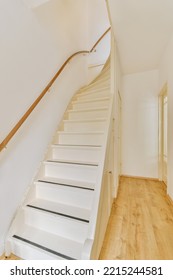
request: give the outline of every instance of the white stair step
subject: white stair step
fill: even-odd
[[[80,100],[74,101],[72,101],[72,105],[77,103],[81,104],[79,103],[83,103],[86,102],[86,104],[91,102],[95,102],[107,100],[110,100],[110,95],[106,95],[108,96],[103,97],[105,96],[101,97],[92,98],[90,97],[91,98],[88,97],[87,101]]]
[[[63,178],[74,180],[90,180],[90,182],[95,182],[97,175],[97,170],[98,166],[94,165],[84,165],[63,163],[55,162],[49,162],[47,161],[43,163],[43,169],[45,176],[52,177],[59,179],[65,179]]]
[[[15,233],[11,239],[12,252],[17,255],[24,259],[32,259],[30,260],[37,259],[70,259],[81,259],[81,254],[83,243],[52,234],[35,228],[27,225],[23,225],[23,228]]]
[[[106,73],[108,74],[104,73],[106,74],[104,75],[98,79],[95,80],[88,85],[81,89],[80,91],[85,91],[87,89],[97,88],[101,86],[103,87],[111,85],[110,84],[110,74]]]
[[[10,253],[20,257],[20,259],[25,260],[63,260],[68,259],[67,256],[63,256],[55,251],[40,245],[38,243],[34,245],[34,243],[29,240],[23,239],[23,238],[16,235],[13,235],[17,237],[12,237],[7,240],[7,242],[10,246]]]
[[[90,90],[97,89],[95,90],[102,88],[106,88],[110,87],[110,75],[106,74],[105,73],[105,77],[104,75],[101,80],[97,79],[91,82],[90,84],[86,85],[80,89],[78,90],[77,94],[83,93],[88,90]]]
[[[91,83],[91,84],[96,82],[100,80],[102,80],[109,79],[110,81],[110,69],[104,69],[100,74],[100,75],[95,78]]]
[[[41,210],[44,212],[46,212],[65,217],[69,218],[73,220],[77,220],[88,223],[90,218],[90,209],[86,208],[84,208],[81,204],[80,207],[75,205],[61,203],[59,202],[53,202],[46,199],[34,199],[34,200],[28,203],[27,206],[28,207],[36,209]],[[91,193],[92,192],[86,191],[89,193]]]
[[[93,88],[87,89],[86,87],[86,89],[82,91],[77,93],[76,96],[76,97],[83,96],[96,93],[100,93],[100,97],[104,95],[101,95],[105,92],[109,92],[110,90],[110,86],[106,86],[106,87],[97,88]]]
[[[57,144],[71,144],[93,145],[102,145],[103,139],[103,132],[81,132],[83,133],[77,132],[63,132],[59,131],[56,136],[54,140],[54,143]]]
[[[106,78],[106,79],[101,80],[103,81],[97,81],[85,87],[82,92],[85,92],[87,90],[99,89],[109,87],[110,85],[110,79]]]
[[[110,79],[110,66],[109,68],[105,69],[107,68],[103,69],[102,74],[101,72],[99,76],[96,80],[102,79],[101,80],[104,78],[106,78]]]
[[[96,164],[99,162],[100,157],[101,147],[85,146],[64,145],[63,145],[52,145],[49,153],[50,157],[54,160],[59,160],[57,159],[66,160],[72,159],[75,161],[81,161],[85,159],[85,162],[88,162]],[[75,126],[75,121],[74,124]]]
[[[76,101],[82,102],[83,100],[83,102],[86,101],[93,99],[94,100],[97,98],[110,98],[110,90],[108,90],[106,91],[90,92],[83,95],[82,94],[76,95]]]
[[[97,119],[99,120],[64,120],[63,123],[63,127],[65,132],[75,132],[73,131],[87,132],[92,131],[90,132],[99,131],[104,131],[104,130],[106,123],[106,119],[100,119],[102,120]]]
[[[93,108],[102,107],[108,106],[110,101],[110,97],[101,97],[103,98],[98,98],[87,100],[80,100],[72,102],[72,105],[74,110],[77,109]]]
[[[38,178],[37,182],[42,182],[52,184],[66,186],[73,188],[90,190],[93,191],[95,187],[95,182],[92,182],[89,177],[87,181],[81,180],[75,180],[64,178],[57,178],[43,175],[42,173]]]
[[[36,194],[36,198],[40,200],[46,200],[50,202],[55,202],[59,204],[74,206],[79,208],[83,208],[87,211],[91,209],[93,198],[94,192],[88,189],[85,189],[68,186],[69,185],[53,184],[44,182],[37,181],[36,183],[35,181]]]
[[[102,77],[102,79],[97,80],[91,83],[90,85],[86,86],[84,90],[89,89],[95,88],[106,87],[110,85],[110,77],[106,76]]]
[[[108,111],[108,107],[104,107],[100,108],[96,108],[88,109],[88,108],[81,110],[77,109],[79,110],[68,110],[68,114],[69,120],[87,119],[89,120],[93,119],[102,118],[106,118],[107,116]]]
[[[98,166],[99,162],[98,164],[98,161],[90,161],[82,160],[66,159],[67,160],[63,159],[59,158],[61,159],[46,158],[48,159],[45,161],[50,162],[69,164],[83,165],[90,166]]]
[[[26,225],[37,228],[40,230],[44,231],[69,239],[75,240],[80,242],[84,242],[85,241],[88,229],[88,222],[83,221],[75,219],[73,219],[70,217],[56,214],[51,212],[47,212],[37,208],[27,207],[27,206],[23,209],[24,213],[24,221]]]

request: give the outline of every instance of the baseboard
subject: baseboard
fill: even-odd
[[[148,177],[136,176],[122,174],[120,177],[121,178],[130,178],[134,179],[132,178],[137,179],[150,180],[159,182],[160,180],[157,178]]]

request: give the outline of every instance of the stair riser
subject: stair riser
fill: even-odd
[[[62,237],[71,239],[81,242],[79,241],[84,241],[87,233],[88,227],[88,223],[83,222],[72,219],[57,215],[52,214],[48,214],[42,211],[36,210],[30,208],[25,210],[25,223],[30,226],[37,228],[40,230],[47,231],[50,233],[55,234]]]
[[[76,101],[82,102],[89,101],[92,99],[99,98],[103,98],[110,97],[110,95],[108,91],[104,91],[106,92],[97,92],[89,93],[85,95],[78,95],[76,99]]]
[[[78,98],[80,97],[91,96],[91,97],[96,95],[97,94],[99,95],[95,97],[98,97],[96,98],[102,97],[106,96],[105,95],[106,92],[108,96],[109,90],[108,86],[107,88],[95,89],[96,90],[92,89],[94,90],[88,90],[77,94],[76,97]]]
[[[59,159],[66,160],[70,160],[83,161],[90,162],[94,161],[95,162],[99,162],[100,154],[100,148],[80,147],[62,147],[56,146],[58,147],[52,147],[52,149],[51,153],[52,159],[58,160]]]
[[[97,80],[96,80],[90,84],[91,85],[86,86],[84,90],[95,87],[98,88],[98,87],[106,85],[106,86],[110,84],[110,74],[108,74],[110,73],[106,74],[101,78]]]
[[[85,101],[81,103],[73,103],[73,108],[74,110],[77,109],[94,108],[97,108],[104,107],[109,105],[109,100],[104,100],[100,101],[96,101],[88,102]]]
[[[18,241],[13,238],[9,241],[11,249],[11,253],[12,253],[17,256],[20,256],[21,259],[28,260],[63,260],[62,258],[52,254],[48,253],[46,253],[46,251],[40,249],[25,243],[26,242]]]
[[[55,143],[57,144],[82,145],[102,145],[103,141],[103,133],[95,134],[82,134],[78,133],[80,134],[58,134],[57,138],[55,138]]]
[[[95,121],[91,122],[91,121],[89,122],[65,122],[64,125],[64,131],[69,132],[76,132],[74,131],[79,132],[77,131],[83,132],[87,132],[87,131],[89,132],[94,131],[92,132],[99,131],[104,131],[104,130],[106,123],[105,121],[101,122],[102,121],[93,122]]]
[[[78,207],[82,207],[87,209],[91,208],[94,192],[83,189],[59,185],[54,185],[46,183],[37,182],[36,185],[36,197],[39,199],[47,200],[68,205],[73,205]]]
[[[102,81],[97,81],[90,85],[91,86],[86,87],[85,91],[89,89],[97,88],[98,89],[99,88],[106,87],[110,85],[110,79],[107,77],[101,80]]]
[[[69,119],[70,120],[77,120],[82,119],[87,120],[91,120],[99,118],[106,118],[108,113],[108,110],[106,109],[102,109],[104,110],[99,110],[85,111],[81,112],[83,111],[77,112],[79,111],[73,111],[68,113]]]
[[[91,182],[95,182],[97,173],[97,166],[85,166],[81,165],[63,164],[46,164],[45,162],[44,168],[44,172],[45,176],[62,179],[67,178],[65,179],[76,180],[87,181]]]

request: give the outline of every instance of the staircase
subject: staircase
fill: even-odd
[[[112,99],[110,93],[110,65],[108,61],[100,75],[89,85],[79,90],[73,98],[66,111],[63,119],[55,135],[44,160],[41,164],[37,175],[27,194],[23,204],[19,209],[9,231],[6,243],[6,256],[12,253],[23,259],[44,259],[48,260],[65,259],[69,260],[91,258],[91,253],[95,238],[91,236],[91,227],[95,232],[97,220],[93,218],[93,215],[98,215],[95,202],[99,199],[100,189],[101,187],[98,178],[102,177],[103,170],[100,166],[104,164],[108,133],[107,127],[110,122]],[[92,240],[91,244],[87,247],[87,240]]]

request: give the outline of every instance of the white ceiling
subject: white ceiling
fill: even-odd
[[[144,71],[158,68],[159,62],[169,40],[169,39],[173,32],[173,0],[108,0],[110,11],[113,28],[116,40],[118,46],[121,64],[123,73],[126,74]]]

